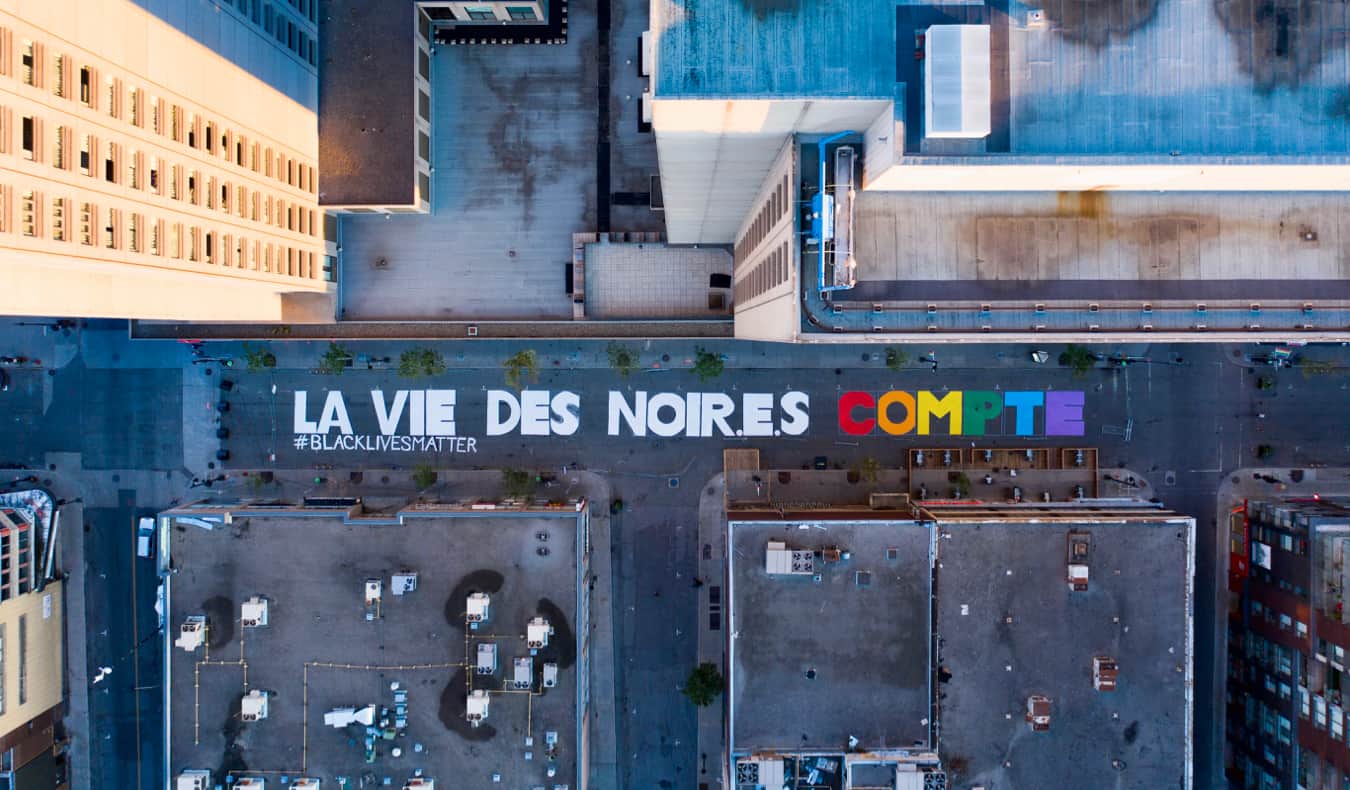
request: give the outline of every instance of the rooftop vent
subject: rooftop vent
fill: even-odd
[[[789,549],[783,541],[768,541],[766,547],[765,573],[772,575],[810,575],[814,573],[814,552]]]
[[[418,576],[417,572],[406,571],[393,575],[391,579],[391,591],[394,596],[401,596],[413,592],[417,589],[418,580]]]
[[[1096,691],[1112,691],[1117,688],[1118,666],[1113,658],[1106,656],[1094,656],[1093,661],[1093,683]]]
[[[1069,531],[1066,536],[1067,554],[1067,580],[1071,591],[1081,592],[1088,590],[1089,578],[1090,546],[1090,534],[1082,531]]]
[[[989,136],[991,129],[991,62],[990,29],[988,25],[935,25],[928,28],[924,37],[924,129],[926,137],[975,139]]]
[[[543,665],[543,687],[550,688],[556,687],[558,675],[558,665],[552,662],[548,662]]]
[[[237,780],[233,786],[235,790],[266,790],[265,778],[261,777],[244,777]]]
[[[1043,732],[1050,730],[1051,712],[1051,700],[1043,695],[1032,695],[1027,698],[1025,719],[1034,732]]]
[[[291,790],[321,790],[321,780],[317,778],[311,778],[303,777],[296,780],[291,786]]]
[[[403,786],[402,790],[435,790],[435,779],[418,777],[409,779]]]

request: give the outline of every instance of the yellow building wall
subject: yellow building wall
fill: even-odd
[[[0,737],[25,724],[34,717],[59,704],[62,700],[63,654],[63,588],[60,581],[48,583],[42,592],[28,593],[0,603],[0,647],[4,651],[0,660],[0,682],[3,694],[3,704],[0,710]],[[21,703],[20,686],[21,667],[25,676],[26,692]],[[25,620],[25,637],[21,647],[20,618]]]
[[[336,287],[324,275],[323,213],[317,203],[317,121],[316,114],[141,8],[132,0],[0,0],[0,284],[12,295],[6,313],[186,320],[286,321],[286,293],[332,299]],[[23,61],[29,41],[36,45],[33,85],[26,79]],[[24,150],[24,119],[35,119],[34,152]],[[81,72],[92,69],[89,102],[81,98]],[[109,150],[114,151],[114,180],[105,177]]]

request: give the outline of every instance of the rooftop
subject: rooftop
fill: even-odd
[[[761,750],[845,750],[851,735],[866,749],[900,749],[929,744],[930,696],[929,580],[930,532],[914,522],[816,522],[802,530],[797,523],[732,522],[730,526],[731,576],[730,627],[733,665],[731,671],[732,749],[738,754]],[[836,547],[851,555],[834,563],[823,556],[813,559],[818,582],[811,575],[769,575],[766,571],[766,549],[770,541],[784,541],[790,549],[813,551]]]
[[[325,786],[339,775],[392,777],[396,787],[420,769],[425,776],[465,786],[487,786],[498,772],[505,787],[548,785],[545,769],[553,763],[560,782],[574,782],[577,768],[577,662],[578,541],[576,513],[458,514],[425,512],[372,525],[344,518],[341,509],[322,513],[235,513],[232,522],[204,530],[198,522],[179,521],[169,536],[174,573],[167,618],[171,640],[190,614],[208,618],[207,644],[193,652],[170,646],[170,772],[203,767],[218,774],[273,771],[320,778]],[[395,710],[394,682],[407,694],[406,728],[392,741],[377,741],[375,761],[366,763],[363,728],[356,724],[339,731],[323,724],[324,714],[337,708],[373,704]],[[528,619],[546,616],[554,634],[533,659],[533,691],[503,688],[516,658],[531,654],[523,642]],[[491,617],[480,629],[465,631],[467,595],[474,590],[491,593]],[[238,720],[242,694],[250,689],[269,693],[268,718],[251,723]],[[476,729],[465,720],[468,689],[489,691],[490,716]],[[241,604],[256,595],[268,600],[268,623],[241,629]],[[474,674],[478,644],[497,644],[497,670],[492,678]],[[377,579],[382,591],[376,618],[367,621],[364,591],[367,579]],[[394,596],[391,575],[408,569],[418,573],[415,591]],[[557,662],[557,687],[541,688],[544,662]],[[546,734],[557,733],[557,752],[550,761]]]
[[[1249,3],[1202,0],[1143,0],[1126,4],[1078,0],[1046,0],[1040,3],[918,3],[907,0],[858,0],[843,4],[819,0],[702,0],[653,0],[653,31],[657,38],[657,98],[905,98],[897,114],[908,122],[907,153],[937,155],[1120,156],[1292,156],[1344,161],[1350,151],[1350,48],[1346,47],[1347,9],[1344,4],[1323,2],[1265,14],[1252,13]],[[919,37],[933,24],[990,25],[992,132],[978,143],[938,141],[928,150],[921,150],[923,66]]]
[[[315,0],[320,3],[320,55],[318,88],[319,158],[319,198],[322,205],[409,205],[415,201],[414,124],[415,103],[414,66],[414,6],[412,0]]]
[[[1189,787],[1191,623],[1189,613],[1192,520],[1164,515],[1125,523],[972,523],[940,528],[937,617],[941,737],[939,748],[951,787],[993,786],[1026,787]],[[1066,582],[1066,534],[1074,529],[1090,533],[1089,590],[1071,593]],[[1113,692],[1093,689],[1093,656],[1108,656],[1119,664],[1118,686]],[[1050,698],[1051,718],[1048,732],[1032,732],[1024,717],[1031,694]]]

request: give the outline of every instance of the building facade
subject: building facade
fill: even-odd
[[[1350,500],[1314,498],[1249,502],[1241,516],[1242,530],[1235,530],[1234,561],[1230,570],[1230,589],[1236,593],[1237,604],[1230,609],[1227,669],[1227,771],[1231,786],[1249,788],[1343,788],[1350,782],[1350,741],[1347,737],[1345,694],[1350,691],[1346,655],[1350,648],[1350,616],[1344,608],[1346,585],[1350,578],[1344,563],[1350,551]]]
[[[0,287],[22,296],[11,301],[13,311],[21,314],[223,321],[331,320],[335,271],[325,264],[323,215],[318,205],[317,126],[314,110],[280,92],[130,0],[65,0],[40,4],[10,2],[0,5]],[[315,46],[307,42],[293,63],[302,80]],[[251,16],[228,19],[243,30]]]

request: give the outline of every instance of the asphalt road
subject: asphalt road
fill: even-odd
[[[128,491],[113,477],[132,468],[183,475],[197,449],[221,445],[232,453],[225,468],[313,468],[317,477],[339,476],[350,470],[402,467],[550,469],[578,465],[609,475],[614,492],[628,504],[613,531],[615,646],[620,778],[623,787],[691,787],[697,762],[694,714],[676,689],[695,658],[696,595],[693,586],[699,490],[718,470],[726,446],[756,446],[769,466],[799,467],[822,455],[845,467],[864,456],[898,466],[912,447],[968,447],[971,437],[849,436],[838,428],[836,401],[847,390],[1084,390],[1084,438],[991,436],[976,440],[994,446],[1097,446],[1104,466],[1126,466],[1147,474],[1168,505],[1198,520],[1196,620],[1196,787],[1221,787],[1221,743],[1210,735],[1222,720],[1222,701],[1205,693],[1215,682],[1215,551],[1215,491],[1224,472],[1255,464],[1255,444],[1272,443],[1275,465],[1350,465],[1350,450],[1341,431],[1349,378],[1344,369],[1312,377],[1280,370],[1274,392],[1257,391],[1256,376],[1271,371],[1242,363],[1256,348],[1203,346],[1134,348],[1128,351],[1158,361],[1074,377],[1068,369],[1030,363],[1025,346],[944,348],[939,370],[915,363],[896,373],[884,368],[874,348],[845,347],[823,351],[728,343],[732,366],[718,379],[701,385],[688,371],[637,372],[625,378],[603,367],[574,367],[577,355],[536,343],[548,364],[534,387],[577,395],[578,428],[571,436],[488,435],[485,415],[490,389],[505,389],[498,363],[464,358],[482,345],[445,343],[444,354],[457,366],[435,379],[410,381],[387,371],[350,371],[337,378],[294,367],[261,373],[228,370],[228,439],[216,440],[217,425],[206,417],[183,420],[184,404],[217,398],[220,370],[189,363],[183,346],[129,342],[113,328],[79,338],[81,353],[46,382],[41,371],[25,371],[5,402],[0,434],[15,462],[41,463],[47,451],[81,452],[84,468],[56,471],[88,488],[86,545],[91,678],[101,665],[114,668],[93,694],[95,786],[138,787],[134,768],[142,765],[141,787],[160,759],[158,654],[133,646],[154,643],[153,576],[132,561],[131,519],[200,492]],[[607,400],[612,389],[632,402],[635,392],[726,392],[744,414],[744,393],[802,391],[810,397],[810,427],[803,434],[761,438],[609,435]],[[442,441],[440,451],[324,450],[296,446],[294,392],[309,393],[304,420],[320,421],[327,389],[341,389],[354,434],[380,434],[371,391],[455,389],[455,441]],[[1346,365],[1345,348],[1307,349],[1306,355]],[[364,354],[390,353],[374,343]],[[410,429],[406,412],[396,433]]]

